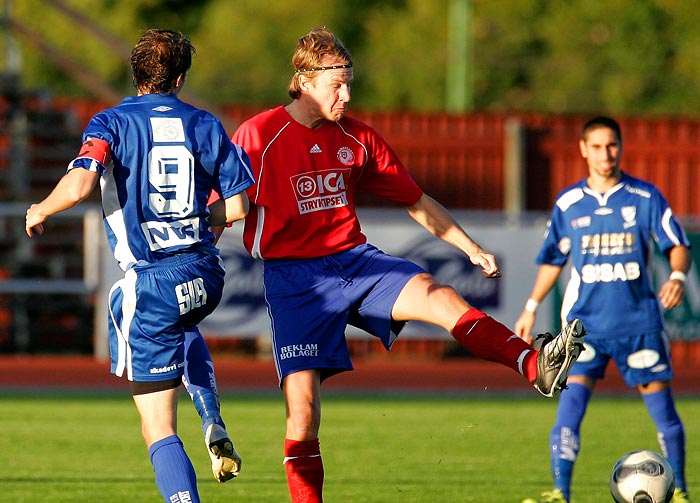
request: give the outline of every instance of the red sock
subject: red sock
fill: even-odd
[[[531,382],[535,381],[537,374],[536,359],[537,353],[532,347],[502,324],[475,308],[471,308],[459,319],[452,332],[453,337],[466,349],[479,358],[503,364],[522,374]]]
[[[284,453],[286,457],[284,461],[288,485],[292,503],[322,503],[322,493],[324,474],[323,462],[321,457],[319,440],[300,441],[285,439]]]

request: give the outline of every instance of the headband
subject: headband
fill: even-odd
[[[351,64],[345,64],[343,65],[337,65],[321,67],[305,68],[297,69],[294,73],[308,72],[315,71],[320,71],[338,69],[352,68],[354,66]]]

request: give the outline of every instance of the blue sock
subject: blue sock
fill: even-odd
[[[659,444],[662,452],[673,469],[676,481],[676,487],[687,492],[685,477],[685,434],[682,422],[676,410],[671,388],[668,387],[660,391],[648,394],[642,394],[643,400],[652,419],[656,425]]]
[[[190,460],[184,450],[182,442],[175,434],[153,443],[149,449],[149,456],[156,476],[155,481],[166,503],[200,503],[195,472]]]
[[[202,421],[202,430],[205,435],[210,424],[215,423],[225,428],[221,415],[213,362],[205,342],[198,329],[194,328],[185,332],[185,361],[183,381],[187,390],[193,401],[194,406]]]
[[[580,425],[583,419],[591,393],[586,386],[578,384],[570,384],[568,389],[562,392],[559,398],[556,421],[550,433],[550,457],[552,474],[554,482],[554,488],[562,492],[566,500],[570,500],[571,483],[574,465],[580,448],[579,437]]]

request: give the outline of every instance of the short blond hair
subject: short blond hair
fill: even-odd
[[[323,64],[322,62],[325,58],[330,57],[345,65],[352,65],[352,58],[349,52],[337,36],[324,27],[314,27],[306,35],[298,40],[291,62],[294,72],[288,87],[288,93],[292,99],[298,99],[301,94],[301,86],[299,80],[301,74],[310,75],[312,71],[319,71]]]

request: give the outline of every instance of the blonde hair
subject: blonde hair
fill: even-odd
[[[312,73],[325,70],[321,63],[325,58],[330,57],[346,66],[352,66],[352,58],[349,52],[335,34],[323,27],[317,27],[310,30],[308,34],[298,40],[291,62],[294,72],[288,87],[288,93],[292,99],[298,99],[301,94],[301,86],[299,80],[301,73],[308,76]]]

